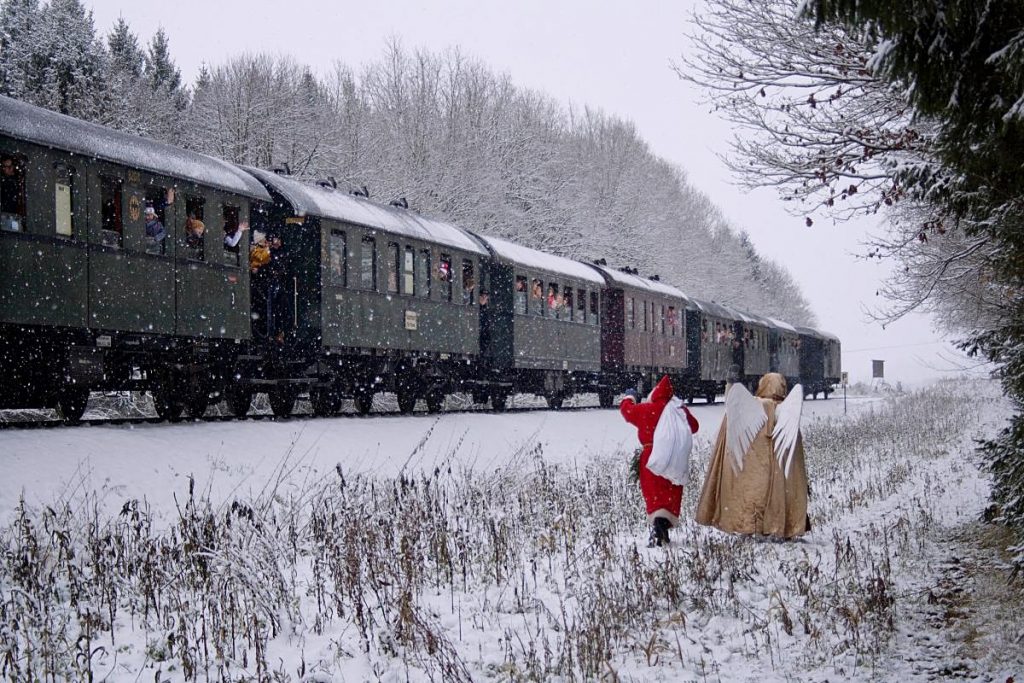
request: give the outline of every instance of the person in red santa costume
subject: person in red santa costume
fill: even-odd
[[[656,428],[665,408],[674,397],[674,391],[668,375],[662,377],[645,402],[638,401],[636,390],[629,389],[620,404],[620,412],[627,422],[637,427],[638,436],[642,449],[639,460],[639,482],[646,505],[648,520],[652,525],[650,546],[660,546],[669,543],[669,529],[678,525],[683,491],[682,482],[676,483],[649,470],[647,466],[652,453]],[[695,434],[699,428],[699,422],[679,400],[675,398],[673,405],[678,405],[685,415],[691,434]],[[685,456],[687,463],[689,454],[687,449]]]

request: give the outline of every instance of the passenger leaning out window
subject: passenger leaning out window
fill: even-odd
[[[167,234],[160,215],[168,205],[174,204],[174,189],[169,187],[164,198],[146,206],[144,210],[145,234],[148,243],[146,249],[150,253],[164,253],[164,245]]]

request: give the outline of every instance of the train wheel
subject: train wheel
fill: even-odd
[[[321,388],[310,391],[310,401],[314,415],[321,417],[332,415],[338,412],[341,406],[341,399],[336,392],[328,388]]]
[[[179,399],[175,398],[174,392],[169,389],[159,389],[152,392],[155,411],[160,418],[164,420],[174,420],[180,417],[184,409],[184,403]]]
[[[491,400],[492,408],[496,411],[504,411],[507,406],[507,396],[503,394],[493,394]]]
[[[417,399],[416,393],[406,390],[400,390],[397,394],[397,401],[400,412],[404,414],[411,414],[414,410]]]
[[[244,417],[249,411],[251,406],[252,398],[251,394],[246,390],[243,389],[229,388],[226,393],[225,399],[229,409],[236,417]]]
[[[373,395],[369,393],[359,393],[354,398],[354,406],[358,414],[365,415],[371,411]]]
[[[287,417],[291,415],[296,398],[296,394],[294,390],[288,387],[276,387],[269,392],[268,396],[271,409],[273,413],[276,417]]]
[[[485,391],[472,391],[472,400],[474,404],[482,405],[488,403],[488,393]]]
[[[438,392],[430,392],[426,398],[427,410],[431,413],[437,413],[443,410],[445,399],[445,394]]]
[[[711,405],[715,403],[716,398],[716,394],[714,393],[710,393],[705,396],[705,397],[707,404]]]
[[[599,407],[604,408],[609,408],[613,405],[614,394],[609,390],[602,390],[598,392]]]
[[[74,424],[80,421],[86,407],[89,395],[88,390],[83,388],[66,388],[57,401],[56,409],[61,420],[70,424]]]
[[[184,409],[189,418],[198,419],[202,418],[206,411],[209,404],[209,394],[204,390],[200,389],[188,396],[184,404]]]
[[[558,410],[563,407],[564,397],[562,394],[553,394],[548,396],[547,397],[547,402],[549,407],[554,410]]]

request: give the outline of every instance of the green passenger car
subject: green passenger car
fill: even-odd
[[[253,206],[270,199],[256,180],[225,162],[0,97],[0,359],[7,368],[0,397],[2,407],[58,407],[67,419],[79,418],[90,390],[152,390],[159,414],[172,418],[187,408],[191,414],[202,414],[212,393],[223,389],[237,345],[250,337],[246,239],[226,248],[224,235],[246,228]],[[200,236],[186,234],[186,222],[193,228],[199,220],[205,228]],[[163,229],[147,226],[147,209],[152,209]]]

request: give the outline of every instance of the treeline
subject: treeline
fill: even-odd
[[[407,198],[411,208],[489,234],[511,238],[546,251],[585,260],[603,257],[612,265],[637,267],[644,275],[656,274],[690,294],[800,324],[814,324],[814,317],[795,282],[783,267],[758,255],[744,233],[733,228],[708,198],[687,183],[684,171],[653,154],[631,123],[591,109],[568,108],[546,95],[514,85],[510,78],[456,51],[437,53],[404,50],[398,43],[388,44],[379,60],[357,71],[339,62],[320,72],[289,58],[247,53],[201,71],[192,86],[183,83],[162,29],[144,47],[123,18],[101,39],[80,0],[1,0],[0,5],[0,93],[61,112],[240,163],[263,167],[285,167],[296,176],[313,179],[334,178],[342,188],[366,187],[376,199]]]

